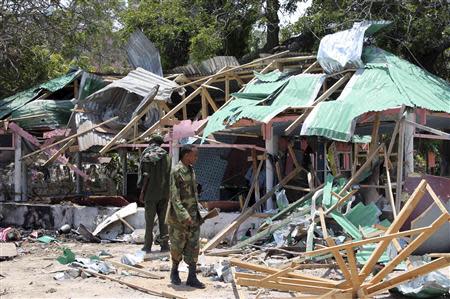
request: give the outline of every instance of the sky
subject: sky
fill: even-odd
[[[288,25],[296,22],[305,12],[307,8],[311,5],[312,1],[313,0],[308,0],[305,2],[301,1],[297,1],[299,2],[297,8],[297,9],[293,14],[289,15],[284,15],[280,12],[278,13],[280,20],[281,24],[281,27],[284,27]]]

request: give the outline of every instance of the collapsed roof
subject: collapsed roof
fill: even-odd
[[[129,73],[126,77],[115,81],[90,95],[86,98],[79,101],[75,118],[75,124],[78,132],[81,132],[105,121],[117,115],[118,119],[98,128],[95,130],[78,137],[78,143],[80,151],[84,151],[94,146],[104,146],[112,139],[117,132],[130,122],[134,112],[146,96],[156,88],[159,87],[153,103],[150,103],[151,107],[144,118],[138,125],[144,129],[149,127],[161,118],[160,111],[157,106],[157,101],[170,102],[172,94],[176,89],[179,94],[184,94],[185,90],[179,87],[177,83],[154,74],[141,68],[137,68]],[[99,80],[94,77],[84,80],[85,84],[93,80]]]

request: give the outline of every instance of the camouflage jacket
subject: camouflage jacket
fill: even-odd
[[[172,172],[170,186],[170,202],[166,219],[169,224],[174,224],[185,225],[185,222],[190,216],[195,226],[201,224],[201,219],[198,207],[198,203],[197,184],[194,169],[190,166],[186,166],[181,161],[173,168]]]

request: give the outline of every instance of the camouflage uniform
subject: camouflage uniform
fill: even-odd
[[[153,240],[153,229],[155,216],[158,215],[158,219],[160,235],[157,240],[166,251],[168,248],[168,228],[165,219],[169,197],[171,159],[166,151],[156,144],[150,144],[144,151],[141,156],[139,176],[138,181],[138,185],[143,185],[143,181],[147,178],[148,182],[146,186],[144,198],[145,206],[145,219],[146,223],[144,249],[150,252]]]
[[[198,259],[199,249],[199,243],[200,227],[202,220],[198,208],[198,203],[197,184],[195,174],[192,166],[186,166],[180,161],[175,167],[172,172],[170,191],[170,203],[167,215],[167,221],[169,225],[169,232],[171,257],[174,262],[178,263],[183,259],[189,265],[193,264],[195,265]],[[192,218],[192,225],[188,226],[185,221]]]

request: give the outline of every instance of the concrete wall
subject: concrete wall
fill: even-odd
[[[77,229],[81,222],[92,232],[98,224],[120,208],[114,207],[93,207],[65,205],[32,204],[26,203],[4,202],[0,204],[0,227],[6,227],[11,226],[29,229],[37,229],[41,228],[51,230],[56,230],[66,223]],[[201,227],[201,237],[210,239],[214,236],[221,230],[232,222],[240,213],[220,213],[220,215],[212,219],[207,220]],[[116,222],[107,227],[99,236],[104,237],[115,238],[118,234],[130,233],[130,230],[120,222]],[[145,228],[145,223],[144,208],[139,208],[136,214],[126,217],[126,220],[136,229],[141,229]],[[238,233],[238,239],[251,227],[259,227],[262,222],[261,218],[252,217],[242,224]]]

